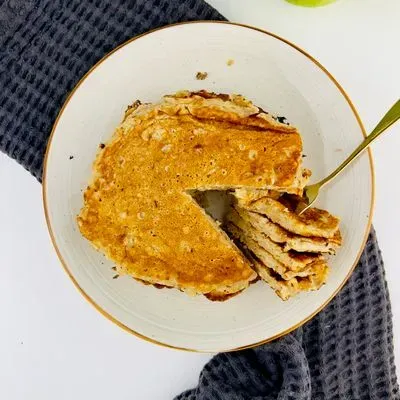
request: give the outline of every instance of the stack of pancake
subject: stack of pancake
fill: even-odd
[[[263,191],[239,189],[234,191],[235,200],[225,218],[225,228],[244,251],[259,276],[270,285],[284,301],[302,291],[306,291],[319,289],[325,282],[329,269],[325,258],[325,254],[334,254],[336,250],[341,244],[341,237],[339,229],[339,219],[331,215],[326,211],[315,208],[310,208],[300,215],[296,213],[298,202],[302,200],[295,196],[272,191]]]
[[[240,95],[216,94],[202,91],[197,92],[181,92],[163,97],[160,102],[151,104],[136,101],[126,110],[123,120],[107,143],[101,146],[94,163],[92,177],[84,193],[83,206],[77,218],[77,222],[82,235],[114,262],[119,275],[128,275],[140,281],[157,286],[174,287],[190,295],[201,294],[212,300],[224,300],[246,289],[259,275],[272,286],[284,300],[301,290],[317,289],[325,280],[328,268],[322,254],[332,252],[340,243],[338,220],[322,210],[311,210],[299,217],[284,203],[286,195],[300,196],[311,173],[302,167],[302,142],[300,134],[295,127],[282,122]],[[234,243],[221,227],[194,198],[194,192],[233,192],[237,199],[226,220],[226,231],[236,239]]]

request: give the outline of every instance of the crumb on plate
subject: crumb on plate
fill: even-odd
[[[197,72],[196,77],[197,80],[204,80],[208,77],[208,73],[206,72]]]

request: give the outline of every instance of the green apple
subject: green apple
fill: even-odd
[[[288,2],[296,5],[308,7],[316,7],[326,5],[335,1],[337,0],[285,0]]]

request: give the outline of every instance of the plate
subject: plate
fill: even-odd
[[[314,59],[296,46],[273,34],[242,25],[218,22],[201,22],[180,24],[160,29],[132,39],[106,56],[85,75],[67,99],[56,121],[50,138],[45,160],[43,190],[45,212],[52,240],[65,270],[83,295],[104,315],[128,331],[150,341],[174,348],[210,352],[234,350],[261,344],[291,331],[310,319],[329,302],[347,280],[358,260],[370,229],[373,200],[373,174],[371,156],[366,153],[324,190],[317,205],[341,217],[341,228],[344,244],[336,256],[330,260],[331,270],[327,283],[319,291],[302,294],[286,302],[281,301],[265,283],[259,281],[239,295],[225,302],[211,302],[202,296],[192,297],[173,289],[159,289],[141,284],[129,277],[114,278],[113,264],[81,237],[75,218],[83,204],[82,193],[90,178],[92,164],[100,143],[108,140],[121,120],[127,105],[138,99],[147,102],[158,101],[162,95],[184,89],[242,94],[264,109],[285,117],[300,130],[304,142],[305,166],[313,171],[313,182],[329,174],[360,142],[365,133],[360,120],[347,95],[330,74]],[[208,72],[205,80],[196,79],[197,72]]]

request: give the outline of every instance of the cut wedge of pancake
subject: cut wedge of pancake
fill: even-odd
[[[117,128],[110,142],[103,146],[95,161],[92,181],[84,194],[84,205],[77,219],[80,231],[92,244],[118,265],[119,271],[149,283],[178,288],[190,294],[228,295],[243,290],[256,276],[249,262],[221,229],[188,194],[194,190],[230,190],[248,188],[298,193],[302,191],[304,180],[301,164],[302,144],[299,133],[295,128],[280,123],[241,96],[216,95],[205,92],[184,92],[171,96],[167,96],[158,104],[142,104],[135,102],[126,112],[123,122]]]
[[[252,261],[253,267],[261,278],[271,287],[282,300],[287,300],[290,298],[303,291],[318,290],[326,281],[329,270],[328,266],[322,262],[315,266],[313,273],[305,277],[295,277],[288,280],[285,280],[276,273],[270,268],[269,268],[253,255],[246,253],[247,258]]]
[[[304,277],[313,274],[315,266],[326,262],[322,259],[318,258],[313,262],[304,267],[302,270],[293,270],[288,268],[288,266],[275,259],[269,252],[250,236],[248,232],[242,230],[231,222],[227,222],[226,227],[227,231],[236,239],[249,250],[264,264],[286,280],[290,280],[294,277]]]
[[[236,207],[236,211],[242,219],[250,224],[257,231],[262,232],[274,242],[282,244],[284,252],[294,250],[298,252],[328,253],[333,254],[341,244],[341,237],[340,232],[338,229],[333,237],[329,239],[317,237],[306,237],[294,234],[286,230],[279,225],[274,223],[265,216],[255,212],[249,211],[239,207]]]
[[[334,238],[339,228],[339,219],[326,211],[315,208],[310,208],[300,215],[297,214],[288,207],[277,200],[266,197],[261,198],[250,203],[241,202],[240,197],[238,199],[240,206],[248,210],[256,212],[266,216],[272,221],[288,231],[298,235],[309,237],[313,237]]]
[[[233,207],[226,216],[226,220],[232,223],[243,232],[241,237],[245,238],[244,243],[248,244],[249,239],[256,242],[261,247],[265,250],[278,262],[284,265],[287,270],[297,271],[304,270],[309,264],[313,263],[317,260],[322,258],[321,255],[313,253],[301,253],[293,251],[285,252],[283,246],[273,241],[262,231],[255,229],[251,224],[241,217]]]

